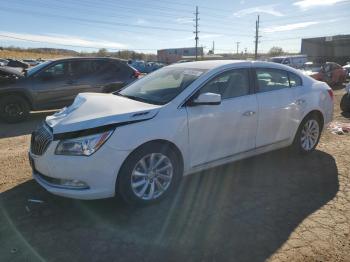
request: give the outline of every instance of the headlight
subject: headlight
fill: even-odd
[[[107,140],[111,135],[114,131],[112,130],[101,133],[87,136],[71,139],[63,140],[59,142],[55,151],[55,154],[60,155],[66,155],[85,156],[89,156],[91,155],[99,149]]]

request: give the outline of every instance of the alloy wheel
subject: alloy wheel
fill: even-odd
[[[305,124],[301,132],[301,146],[305,151],[309,151],[312,150],[317,143],[319,138],[320,132],[320,130],[318,122],[314,119],[309,119]]]
[[[172,164],[169,158],[165,155],[161,153],[152,153],[145,156],[138,161],[135,166],[131,175],[131,187],[135,195],[140,198],[144,200],[151,200],[155,199],[159,197],[167,190],[171,183],[173,176],[174,169]]]
[[[10,103],[12,104],[9,104],[5,106],[5,110],[4,110],[7,115],[12,116],[19,116],[23,114],[23,111],[20,105],[15,103]]]

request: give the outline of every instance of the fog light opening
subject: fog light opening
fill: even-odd
[[[69,187],[80,189],[87,189],[90,187],[83,181],[82,181],[74,179],[73,180],[67,179],[59,179],[59,184],[60,186]]]

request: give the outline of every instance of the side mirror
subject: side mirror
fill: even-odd
[[[212,93],[208,93],[210,92],[201,94],[191,102],[191,106],[200,105],[217,105],[221,104],[221,96],[220,94]]]

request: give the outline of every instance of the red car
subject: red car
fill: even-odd
[[[311,75],[314,79],[325,82],[330,86],[338,86],[343,84],[346,80],[347,75],[345,70],[338,64],[333,62],[327,62],[321,67],[320,71],[316,73]]]

